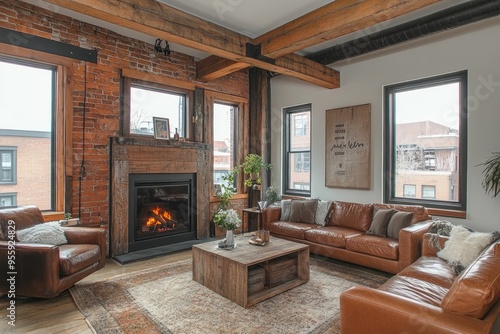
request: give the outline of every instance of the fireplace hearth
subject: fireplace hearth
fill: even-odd
[[[174,244],[196,239],[196,179],[195,174],[167,173],[159,174],[129,174],[129,197],[130,201],[129,212],[129,243],[128,248],[130,252]]]

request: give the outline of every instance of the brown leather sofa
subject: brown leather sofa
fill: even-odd
[[[341,334],[375,333],[394,334],[398,333],[449,334],[500,333],[500,243],[492,244],[469,266],[459,274],[455,274],[447,262],[436,256],[437,251],[430,243],[431,234],[427,233],[424,237],[422,255],[416,262],[406,268],[377,289],[359,286],[345,291],[340,298]],[[440,237],[441,247],[447,237]]]
[[[57,246],[44,244],[13,242],[9,238],[12,234],[12,226],[9,233],[9,221],[15,222],[15,229],[20,230],[44,223],[42,214],[36,206],[26,206],[17,208],[0,210],[0,225],[2,233],[0,233],[0,295],[12,293],[14,290],[16,296],[24,296],[46,298],[52,298],[75,284],[79,280],[104,267],[106,259],[106,230],[101,228],[73,227],[63,227],[64,235],[69,243]],[[12,264],[14,269],[9,268],[9,260],[13,260]],[[7,281],[11,276],[16,279]]]
[[[271,235],[309,245],[310,252],[395,274],[402,270],[420,257],[421,253],[421,241],[424,233],[428,231],[432,221],[427,209],[421,206],[414,206],[379,204],[365,204],[334,201],[331,205],[329,214],[325,226],[309,223],[285,221],[280,220],[281,214],[281,207],[270,207],[264,210],[262,216],[264,230],[269,230]],[[399,231],[399,240],[389,237],[366,234],[372,222],[374,207],[382,209],[392,209],[400,211],[413,213],[411,225]]]

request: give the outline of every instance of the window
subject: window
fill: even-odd
[[[0,184],[14,184],[16,181],[16,154],[17,150],[14,148],[4,148],[0,147]]]
[[[406,197],[412,197],[412,198],[416,197],[416,185],[412,184],[405,184],[403,187],[403,196]]]
[[[422,188],[422,198],[429,199],[435,199],[436,193],[436,187],[434,186],[427,185],[423,185]]]
[[[302,113],[294,116],[294,130],[295,136],[305,136],[307,133],[307,123],[308,115]]]
[[[180,138],[185,138],[189,137],[189,128],[187,123],[190,113],[188,106],[192,95],[191,91],[180,89],[157,83],[141,81],[129,78],[124,78],[124,120],[125,118],[124,130],[125,134],[152,136],[154,135],[153,124],[153,117],[169,118],[170,136],[172,139],[177,129]]]
[[[467,115],[467,71],[454,73],[398,84],[386,86],[384,92],[385,137],[384,146],[384,199],[386,203],[417,204],[435,208],[466,211]],[[415,191],[421,189],[420,194]]]
[[[17,206],[17,194],[14,193],[10,194],[12,193],[1,194],[0,192],[0,208],[5,207],[12,207]]]
[[[57,168],[59,162],[63,161],[59,156],[63,156],[60,150],[56,150],[56,139],[63,136],[62,132],[57,136],[58,123],[57,116],[61,109],[57,108],[56,83],[59,79],[57,67],[41,64],[35,62],[9,58],[0,58],[0,117],[1,121],[0,138],[1,171],[0,190],[0,201],[3,206],[34,204],[42,210],[62,210],[61,204],[56,200],[58,189],[64,189],[63,183],[56,187],[60,179],[60,172],[64,168]]]
[[[310,196],[310,140],[311,142],[310,134],[311,104],[306,105],[284,108],[284,139],[285,147],[283,160],[284,171],[283,188],[286,195]]]
[[[213,106],[213,132],[214,166],[214,184],[215,188],[224,182],[223,177],[229,173],[236,165],[237,134],[238,106],[236,105],[225,104],[216,102]]]

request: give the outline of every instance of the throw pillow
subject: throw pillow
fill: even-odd
[[[366,234],[374,235],[386,237],[387,233],[388,225],[392,216],[397,211],[393,209],[381,209],[377,207],[374,207],[374,213],[371,225],[369,229]]]
[[[387,227],[387,236],[394,239],[399,240],[399,231],[403,228],[410,226],[413,217],[413,213],[411,212],[396,211],[392,216]]]
[[[437,256],[447,261],[457,274],[471,264],[488,245],[498,239],[498,232],[492,233],[487,233],[477,232],[471,229],[461,225],[452,227],[449,240],[447,240],[443,249],[437,253]]]
[[[289,221],[298,222],[314,224],[315,222],[315,218],[317,206],[317,200],[292,200],[290,217]]]
[[[281,216],[280,220],[283,221],[287,221],[290,219],[291,205],[291,200],[282,200],[281,203]]]
[[[316,224],[321,226],[325,226],[326,222],[326,218],[330,207],[331,201],[319,200],[317,203],[316,213],[315,218],[315,222]]]
[[[16,231],[17,237],[19,242],[28,243],[46,244],[53,245],[60,245],[68,243],[63,230],[58,222],[49,222],[35,225],[32,227]]]

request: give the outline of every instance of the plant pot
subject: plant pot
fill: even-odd
[[[226,247],[231,248],[235,247],[234,246],[234,237],[233,230],[226,230]]]

